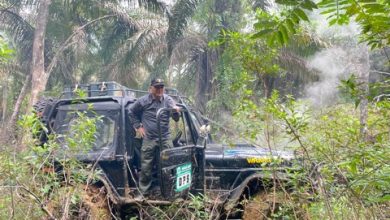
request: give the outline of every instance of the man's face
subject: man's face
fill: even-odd
[[[161,98],[163,96],[164,92],[164,86],[160,85],[156,86],[151,86],[151,93],[154,97],[159,98]]]

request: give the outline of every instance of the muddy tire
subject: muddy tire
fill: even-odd
[[[251,220],[255,219],[259,220],[263,220],[271,218],[272,212],[276,210],[276,208],[283,204],[287,202],[283,191],[277,189],[275,193],[272,188],[270,191],[262,191],[256,194],[246,201],[244,205],[243,220]]]
[[[42,113],[46,111],[49,106],[54,104],[57,100],[56,98],[48,97],[42,97],[42,98],[38,100],[38,102],[33,105],[34,110],[38,113]]]
[[[49,97],[43,97],[36,103],[33,106],[34,111],[38,118],[47,129],[48,130],[41,129],[36,133],[35,134],[35,138],[39,140],[39,144],[41,145],[47,141],[47,137],[49,133],[51,124],[50,123],[50,114],[52,109],[57,101],[57,99]]]

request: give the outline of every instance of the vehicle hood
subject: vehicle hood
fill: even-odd
[[[272,150],[265,148],[254,147],[253,145],[245,144],[225,145],[219,144],[208,144],[205,151],[206,162],[206,166],[211,167],[236,168],[266,166],[273,162],[277,161],[284,164],[290,164],[293,159],[295,159],[294,151],[282,150]]]

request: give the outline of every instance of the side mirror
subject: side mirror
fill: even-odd
[[[200,128],[199,132],[199,136],[196,143],[197,146],[202,146],[204,148],[206,147],[207,139],[208,139],[208,135],[210,131],[211,130],[210,125],[202,125]]]
[[[210,125],[202,125],[200,128],[200,134],[198,134],[202,137],[207,137],[210,132],[211,128]]]

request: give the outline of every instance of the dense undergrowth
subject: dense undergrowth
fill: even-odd
[[[302,207],[305,209],[305,218],[316,219],[326,218],[333,219],[385,219],[390,217],[390,200],[389,194],[390,188],[390,131],[390,102],[385,100],[370,103],[368,115],[368,135],[364,139],[361,133],[360,114],[359,110],[352,104],[340,104],[319,110],[303,102],[299,102],[290,97],[284,97],[283,103],[276,92],[271,98],[261,102],[261,105],[256,105],[249,99],[244,100],[237,113],[235,123],[240,122],[239,127],[243,134],[242,136],[252,137],[253,141],[272,150],[283,148],[293,149],[301,154],[306,160],[315,165],[318,172],[315,178],[309,173],[311,169],[307,169],[298,177],[307,176],[310,187],[297,185],[291,197],[301,197],[307,194],[311,195]],[[291,210],[299,204],[290,204],[290,211],[283,212],[282,216],[297,217]],[[261,109],[257,106],[265,106]]]
[[[49,135],[49,140],[41,146],[39,139],[40,135],[46,128],[35,115],[25,115],[19,122],[19,138],[15,143],[3,146],[4,150],[0,156],[0,171],[1,175],[0,180],[0,219],[40,219],[44,218],[53,219],[69,219],[70,216],[80,216],[81,202],[83,194],[86,190],[86,185],[94,182],[96,173],[92,166],[85,166],[75,159],[68,156],[70,155],[86,152],[90,149],[94,140],[94,134],[96,130],[95,125],[99,118],[90,118],[82,113],[77,113],[79,116],[77,123],[72,124],[72,133],[63,135],[62,140],[66,147],[66,151],[60,150],[58,141],[60,136]],[[54,171],[55,167],[61,167],[60,175],[57,175]],[[54,166],[56,162],[59,166]]]

